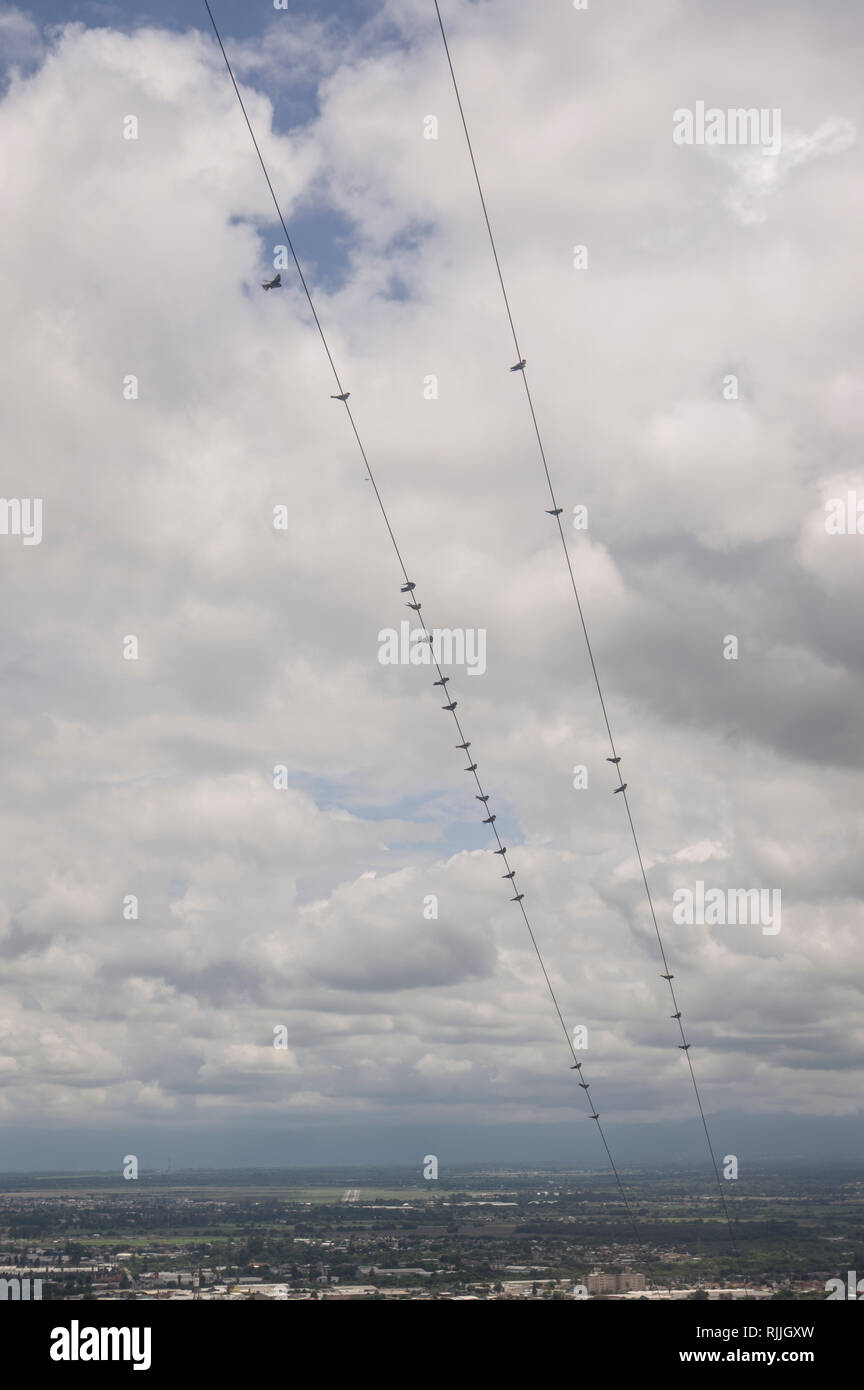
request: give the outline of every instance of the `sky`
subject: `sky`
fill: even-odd
[[[133,1152],[143,1166],[265,1164],[548,1159],[603,1166],[600,1142],[576,1097],[566,1044],[427,667],[382,664],[380,634],[408,618],[399,569],[302,292],[287,268],[279,292],[262,293],[283,236],[203,6],[40,5],[0,10],[2,225],[3,499],[42,499],[42,538],[1,533],[0,1169],[117,1168]],[[617,5],[451,0],[441,6],[640,842],[718,1156],[856,1160],[862,1145],[862,535],[831,533],[826,506],[864,493],[858,277],[861,179],[860,7],[624,0]],[[603,722],[543,477],[433,10],[427,0],[272,4],[222,2],[213,8],[428,625],[485,632],[485,671],[453,667],[451,684],[568,1027],[588,1029],[584,1061],[613,1154],[624,1162],[707,1157],[621,798],[613,795]],[[781,150],[674,142],[674,113],[698,105],[782,112]],[[781,928],[675,921],[676,895],[705,888],[781,893]]]

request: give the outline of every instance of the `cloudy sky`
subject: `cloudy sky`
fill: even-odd
[[[531,1157],[604,1163],[596,1134],[576,1098],[565,1042],[426,667],[381,664],[379,634],[408,618],[395,558],[305,301],[289,270],[280,293],[261,293],[283,237],[203,6],[159,1],[130,19],[125,7],[41,0],[37,12],[1,10],[3,498],[42,499],[42,541],[2,534],[2,879],[0,894],[0,1168],[117,1167],[130,1152],[144,1165],[398,1161]],[[563,0],[445,0],[443,13],[636,822],[718,1154],[852,1158],[860,1148],[864,649],[860,616],[864,537],[826,531],[826,503],[864,492],[860,299],[862,13],[857,5],[623,0],[578,11]],[[585,1066],[616,1158],[706,1156],[621,798],[613,795],[602,718],[548,500],[431,0],[216,2],[215,11],[428,625],[486,632],[486,672],[451,669],[453,690],[567,1022],[589,1029]],[[673,112],[699,103],[782,111],[782,150],[674,143]],[[673,922],[674,893],[705,887],[781,891],[782,928]],[[573,507],[587,506],[588,529],[572,530]]]

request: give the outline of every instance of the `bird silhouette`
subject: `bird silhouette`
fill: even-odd
[[[524,371],[526,364],[526,359],[521,359],[519,362],[510,368],[510,372]]]
[[[331,395],[330,399],[339,400],[337,401],[347,402],[351,392],[345,392],[337,395]]]
[[[261,289],[268,290],[275,288],[281,288],[281,273],[277,273],[274,278],[268,282],[262,282]]]

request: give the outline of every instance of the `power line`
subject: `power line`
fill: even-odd
[[[516,365],[509,370],[521,375],[552,506],[550,513],[556,523],[607,733],[612,756],[608,760],[614,767],[620,781],[614,792],[620,795],[625,807],[663,966],[662,978],[667,981],[674,1010],[672,1018],[677,1022],[682,1042],[678,1045],[685,1055],[734,1254],[741,1263],[731,1216],[728,1208],[690,1053],[691,1044],[687,1040],[662,937],[627,795],[627,785],[621,771],[621,758],[617,752],[603,692],[561,519],[562,513],[554,489],[527,376],[526,360],[522,354],[469,131],[438,0],[433,0],[481,206],[516,354]]]
[[[204,0],[205,5],[292,257],[338,389],[335,399],[343,403],[404,580],[401,591],[408,595],[408,605],[417,613],[417,620],[430,647],[430,657],[439,678],[432,684],[440,688],[447,703],[441,708],[451,714],[460,739],[456,747],[466,752],[470,764],[464,770],[472,776],[477,788],[476,796],[488,813],[482,823],[489,824],[498,847],[492,852],[501,857],[506,872],[501,876],[515,888],[515,896],[511,899],[519,908],[573,1060],[571,1070],[576,1072],[590,1112],[588,1117],[595,1122],[636,1240],[643,1244],[634,1215],[603,1128],[590,1095],[590,1085],[583,1077],[583,1065],[579,1060],[527,912],[524,905],[524,895],[515,886],[515,870],[511,869],[507,848],[503,843],[496,824],[497,816],[489,811],[490,796],[486,794],[478,774],[478,766],[469,752],[472,743],[467,739],[456,711],[458,703],[447,690],[451,678],[444,675],[434,650],[434,637],[420,611],[422,606],[416,597],[416,585],[410,578],[348,401],[351,392],[345,391],[276,195],[221,37],[208,1]]]

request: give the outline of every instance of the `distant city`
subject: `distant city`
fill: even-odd
[[[143,1172],[133,1183],[108,1174],[0,1174],[0,1290],[6,1298],[80,1301],[501,1300],[825,1299],[827,1281],[864,1268],[863,1183],[853,1172],[803,1170],[752,1176],[731,1197],[737,1258],[715,1193],[702,1175],[689,1170],[641,1170],[626,1176],[636,1234],[616,1188],[602,1171],[465,1166],[425,1183],[419,1169]]]

